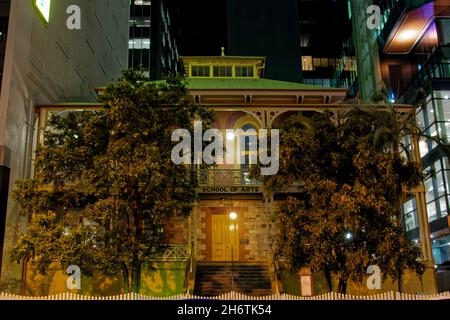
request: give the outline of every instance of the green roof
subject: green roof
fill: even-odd
[[[211,89],[209,90],[218,89],[232,89],[271,90],[321,90],[328,89],[320,86],[281,81],[256,78],[187,78],[186,80],[188,89],[194,90]]]

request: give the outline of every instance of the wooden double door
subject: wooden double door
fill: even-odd
[[[212,242],[212,261],[239,261],[239,232],[238,219],[232,220],[229,215],[221,214],[216,214],[211,216],[211,220]]]

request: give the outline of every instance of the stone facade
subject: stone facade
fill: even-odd
[[[201,200],[197,210],[196,237],[196,253],[198,261],[212,261],[212,247],[211,216],[216,214],[227,215],[232,211],[236,212],[238,216],[239,240],[239,261],[266,261],[271,258],[272,238],[272,224],[270,216],[270,211],[263,200],[237,200],[232,202],[232,207],[229,201],[215,200]]]
[[[164,229],[166,238],[166,243],[170,245],[188,245],[188,219],[181,217],[175,217],[166,221]]]

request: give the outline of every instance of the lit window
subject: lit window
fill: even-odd
[[[440,265],[446,262],[450,261],[450,235],[446,235],[444,236],[433,240],[432,245],[433,256],[434,260],[437,265]]]
[[[314,68],[317,68],[321,66],[321,62],[320,58],[313,58],[313,64]]]
[[[302,58],[302,70],[305,71],[313,71],[313,69],[312,56],[305,56],[303,57]]]
[[[151,5],[151,0],[134,0],[134,4],[137,5]]]
[[[310,45],[310,34],[301,34],[301,46],[304,47],[309,47]]]
[[[412,198],[404,203],[403,208],[403,217],[406,230],[406,231],[410,231],[414,229],[419,227],[418,220],[417,212],[417,208],[415,198]]]
[[[150,39],[147,39],[137,38],[135,39],[130,39],[129,42],[129,49],[150,49]]]

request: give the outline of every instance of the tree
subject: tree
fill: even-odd
[[[23,213],[29,213],[29,222],[26,233],[21,236],[12,253],[12,258],[16,260],[29,259],[40,273],[45,273],[52,261],[60,261],[64,267],[78,265],[84,274],[90,275],[96,272],[106,275],[122,274],[126,291],[139,292],[142,265],[150,265],[155,256],[164,251],[164,225],[166,220],[174,216],[188,216],[196,200],[197,176],[189,166],[177,166],[171,162],[172,143],[171,138],[172,131],[178,127],[193,131],[193,118],[202,119],[207,127],[212,122],[212,114],[210,110],[194,104],[181,78],[171,78],[158,82],[146,82],[140,72],[125,71],[122,77],[107,87],[99,99],[104,106],[100,111],[71,113],[66,116],[53,116],[49,122],[49,130],[45,132],[45,143],[37,149],[35,163],[35,175],[33,179],[18,182],[14,195],[19,202]]]
[[[413,270],[419,275],[423,274],[424,266],[419,260],[419,250],[407,238],[402,226],[401,201],[404,190],[410,190],[420,183],[422,176],[419,163],[393,152],[380,152],[373,142],[377,134],[370,119],[351,117],[340,119],[335,123],[331,121],[331,114],[326,113],[313,117],[313,128],[309,128],[294,120],[289,122],[280,129],[280,170],[277,176],[261,178],[268,193],[280,192],[282,187],[300,181],[301,185],[298,196],[290,196],[278,213],[277,244],[276,257],[285,259],[293,267],[297,269],[307,265],[314,271],[324,271],[331,285],[330,273],[336,275],[339,281],[339,291],[345,294],[348,280],[362,281],[369,265],[378,265],[385,276],[395,280],[407,269]]]

